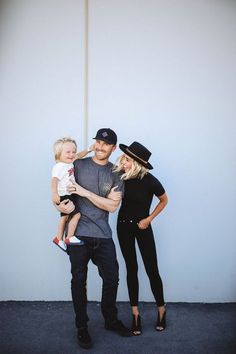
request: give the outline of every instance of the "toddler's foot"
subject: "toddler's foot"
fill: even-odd
[[[67,248],[67,247],[64,241],[60,240],[56,237],[53,239],[53,243],[55,244],[65,252],[66,252]]]
[[[65,244],[68,245],[83,245],[84,243],[83,241],[79,239],[75,236],[71,236],[73,237],[67,238],[65,240]]]

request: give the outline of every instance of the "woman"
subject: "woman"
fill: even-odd
[[[139,142],[134,142],[129,146],[120,143],[119,147],[124,153],[118,160],[115,170],[123,172],[120,178],[124,180],[125,188],[125,192],[121,207],[118,214],[117,231],[120,247],[126,264],[127,272],[127,283],[132,314],[132,334],[139,335],[142,333],[141,320],[138,307],[138,298],[139,286],[137,273],[138,269],[135,241],[136,240],[144,263],[145,269],[150,281],[151,289],[157,305],[157,319],[155,327],[156,331],[161,331],[165,329],[166,325],[165,317],[166,313],[163,292],[163,287],[161,278],[159,274],[157,260],[154,237],[151,225],[152,220],[163,210],[168,201],[165,191],[161,183],[148,171],[154,168],[148,161],[152,153]],[[154,209],[150,214],[150,208],[154,194],[158,199],[158,203]]]

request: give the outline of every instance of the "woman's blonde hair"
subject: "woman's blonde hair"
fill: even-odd
[[[131,159],[132,163],[130,170],[122,174],[120,178],[123,180],[125,180],[137,178],[142,179],[149,171],[149,170],[135,160],[129,157]],[[124,171],[123,164],[124,158],[125,160],[125,154],[122,154],[117,160],[113,170],[115,172],[120,172]]]
[[[55,159],[57,162],[58,160],[59,162],[63,147],[63,145],[66,143],[73,143],[77,150],[77,145],[75,140],[69,137],[64,137],[59,139],[54,143],[53,148]]]

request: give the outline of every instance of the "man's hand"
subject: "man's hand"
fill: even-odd
[[[71,182],[71,184],[67,189],[69,193],[76,194],[82,197],[88,197],[88,196],[90,192],[75,182]]]
[[[58,205],[56,205],[54,204],[57,210],[60,212],[67,214],[69,214],[74,211],[75,207],[73,203],[73,202],[68,199],[65,200],[64,200]]]

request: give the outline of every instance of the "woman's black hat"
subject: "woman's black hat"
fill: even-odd
[[[135,160],[143,166],[150,170],[154,168],[152,166],[148,161],[151,155],[151,152],[144,146],[140,143],[135,141],[129,146],[123,144],[119,144],[119,148],[127,155],[131,157],[131,158]]]

